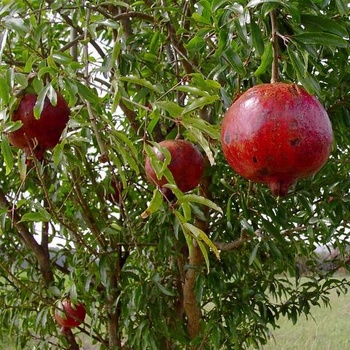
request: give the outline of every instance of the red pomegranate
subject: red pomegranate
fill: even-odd
[[[58,144],[61,134],[69,120],[70,110],[66,102],[60,93],[57,93],[57,103],[54,107],[50,102],[50,100],[46,97],[42,111],[39,119],[35,119],[33,111],[38,96],[35,94],[25,94],[20,101],[18,107],[11,117],[12,121],[22,121],[22,126],[17,130],[8,134],[9,140],[13,146],[23,149],[27,155],[31,155],[31,147],[38,160],[42,160],[45,150],[54,148]]]
[[[64,299],[58,303],[57,308],[55,308],[54,316],[58,324],[64,328],[71,328],[76,327],[83,323],[86,315],[86,310],[84,304],[80,303],[73,304],[70,299]]]
[[[230,166],[243,177],[255,182],[266,183],[274,196],[285,196],[290,188],[298,179],[307,177],[317,172],[326,162],[330,154],[333,136],[331,124],[326,111],[317,99],[308,93],[301,87],[295,84],[279,83],[258,85],[248,90],[235,101],[227,111],[222,122],[221,141],[224,154]]]
[[[191,142],[184,140],[165,140],[159,143],[160,146],[165,148],[171,153],[171,160],[168,166],[168,168],[172,174],[179,189],[183,192],[187,192],[197,187],[203,175],[204,169],[204,158],[198,149]],[[168,181],[164,176],[158,180],[155,172],[150,163],[149,157],[147,157],[145,164],[146,175],[150,182],[155,184],[161,188],[164,194],[169,200],[174,198],[171,192],[168,188],[162,188]],[[158,159],[163,160],[165,158],[162,152],[156,147],[152,147]]]

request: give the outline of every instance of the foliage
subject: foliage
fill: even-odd
[[[103,349],[241,349],[266,343],[269,333],[283,314],[296,323],[301,314],[309,314],[311,305],[327,304],[329,290],[346,291],[348,281],[319,273],[313,251],[318,245],[332,244],[346,254],[348,225],[350,125],[349,7],[347,1],[309,0],[286,1],[282,0],[119,1],[3,0],[0,6],[0,103],[1,125],[0,206],[1,210],[0,311],[0,328],[4,334],[11,334],[21,350],[31,341],[41,348],[78,348],[82,332]],[[328,111],[334,130],[334,147],[330,159],[323,169],[311,179],[301,180],[285,199],[275,199],[263,185],[246,182],[230,169],[222,156],[219,135],[221,117],[234,98],[249,87],[270,80],[273,55],[270,18],[272,12],[277,15],[280,81],[300,82],[310,93],[316,94]],[[10,146],[6,134],[19,126],[10,121],[11,112],[16,108],[17,98],[24,89],[34,89],[42,99],[47,95],[54,103],[54,90],[60,90],[71,107],[70,123],[60,142],[41,164],[34,159],[26,160],[21,151]],[[174,204],[162,199],[159,191],[147,182],[144,173],[144,160],[150,144],[179,135],[195,143],[207,155],[208,165],[201,187],[189,194],[181,193],[173,182],[169,185],[178,197]],[[52,317],[57,300],[67,296],[85,303],[88,316],[84,325],[62,335]],[[307,280],[301,280],[296,266],[302,260],[312,273]],[[172,179],[166,168],[158,164],[158,173]]]

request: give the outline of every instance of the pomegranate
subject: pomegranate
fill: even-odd
[[[58,324],[64,328],[71,328],[79,326],[83,322],[86,315],[86,310],[84,304],[80,303],[73,304],[70,299],[66,298],[59,302],[58,308],[55,308],[54,316]]]
[[[168,168],[172,174],[179,189],[183,192],[187,192],[197,187],[203,175],[204,169],[204,158],[200,152],[191,142],[184,140],[165,140],[159,143],[160,146],[165,148],[171,153],[171,159]],[[160,187],[165,196],[171,201],[174,197],[174,196],[169,188],[163,187],[168,181],[164,176],[160,179],[158,179],[155,172],[150,163],[150,160],[147,156],[145,164],[146,175],[150,182]],[[159,160],[164,160],[164,155],[156,146],[153,149],[156,155]]]
[[[258,85],[248,90],[235,101],[227,111],[222,122],[221,139],[223,152],[230,166],[243,177],[252,181],[267,184],[274,196],[285,196],[290,188],[298,179],[307,177],[317,172],[326,162],[330,154],[333,136],[331,124],[326,111],[317,99],[308,93],[301,87],[295,84],[279,83]]]
[[[33,111],[38,96],[35,94],[25,94],[20,101],[18,107],[11,117],[12,121],[22,121],[22,126],[17,130],[8,134],[9,140],[13,146],[23,149],[27,155],[31,155],[32,151],[38,160],[42,160],[46,150],[54,148],[58,144],[61,134],[69,120],[70,110],[66,102],[60,93],[57,93],[57,103],[54,107],[46,96],[43,108],[39,119],[35,119]]]

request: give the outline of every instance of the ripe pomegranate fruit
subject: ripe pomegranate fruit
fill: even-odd
[[[171,153],[171,159],[168,168],[172,174],[179,189],[183,192],[187,192],[195,188],[201,180],[204,170],[204,158],[198,149],[191,142],[184,140],[165,140],[159,143],[160,146],[165,148]],[[167,179],[164,176],[160,179],[158,179],[154,170],[150,163],[149,157],[146,157],[145,166],[146,175],[150,182],[160,187],[164,195],[170,200],[171,200],[175,197],[170,189],[162,186],[168,183]],[[164,160],[164,155],[157,147],[153,147],[154,152],[159,160]]]
[[[266,183],[274,196],[285,196],[290,188],[298,179],[307,177],[317,172],[326,162],[330,154],[333,136],[331,124],[326,111],[317,99],[308,93],[301,87],[295,84],[279,83],[258,85],[248,90],[235,101],[227,111],[222,122],[221,139],[223,152],[230,166],[243,177],[255,182]]]
[[[57,323],[64,328],[71,328],[79,326],[83,322],[86,315],[86,310],[84,304],[80,303],[73,304],[70,299],[66,298],[59,302],[58,307],[59,308],[55,308],[54,316]]]
[[[21,99],[17,108],[11,117],[12,121],[22,121],[22,126],[17,130],[8,134],[9,140],[13,146],[23,149],[27,155],[31,155],[31,149],[38,160],[42,160],[46,150],[54,148],[58,144],[61,134],[69,120],[70,110],[66,102],[60,93],[57,93],[57,103],[54,107],[46,96],[43,108],[39,119],[35,119],[33,111],[38,96],[35,94],[25,94]]]

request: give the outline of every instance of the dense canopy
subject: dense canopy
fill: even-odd
[[[346,269],[349,225],[350,79],[350,8],[347,0],[199,0],[86,1],[82,0],[2,0],[0,4],[0,108],[1,126],[0,179],[0,340],[15,344],[17,348],[78,349],[85,343],[100,349],[241,349],[266,344],[282,315],[296,322],[301,314],[309,314],[311,305],[327,304],[329,290],[347,291],[348,281],[333,274],[341,267]],[[272,80],[301,84],[325,106],[332,124],[334,137],[331,155],[325,166],[313,176],[299,181],[284,198],[275,198],[266,186],[246,180],[232,170],[222,154],[220,132],[224,112],[239,95],[254,85],[268,83]],[[38,97],[33,113],[39,118],[47,97],[54,106],[57,101],[56,91],[62,94],[70,107],[70,119],[57,146],[46,152],[43,161],[9,144],[8,134],[22,126],[10,119],[25,93],[36,93]],[[162,140],[177,138],[189,140],[206,156],[206,169],[200,185],[186,194],[179,190],[166,166],[170,159],[166,152],[164,163],[157,161],[152,150]],[[85,305],[87,315],[83,324],[62,332],[52,316],[65,297]],[[144,165],[147,154],[152,160],[158,176],[166,176],[175,198],[171,202],[146,178]],[[337,257],[330,269],[325,269],[315,254],[315,248],[327,245],[335,249]]]

